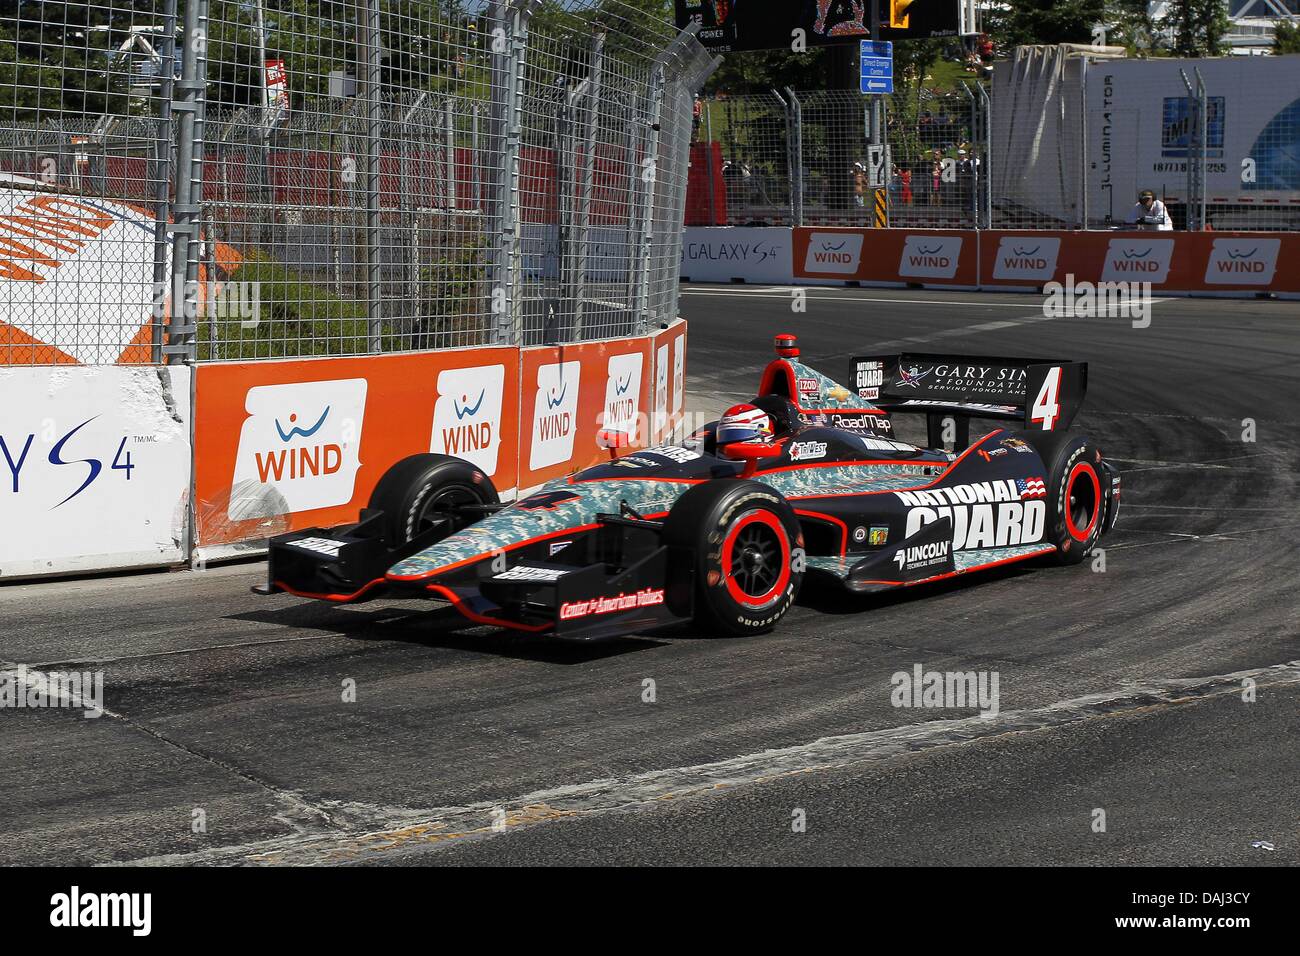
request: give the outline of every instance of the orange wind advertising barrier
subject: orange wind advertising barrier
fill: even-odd
[[[653,336],[524,349],[501,347],[363,357],[205,364],[196,367],[195,440],[195,544],[199,550],[256,541],[284,531],[355,521],[382,473],[403,456],[428,451],[461,457],[482,467],[506,499],[608,456],[595,440],[601,428],[628,433],[635,448],[655,443],[670,432],[683,413],[686,323],[679,321]]]

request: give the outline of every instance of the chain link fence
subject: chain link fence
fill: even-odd
[[[855,90],[823,91],[776,90],[701,99],[694,131],[696,143],[717,143],[722,165],[706,164],[703,179],[721,176],[721,186],[708,193],[726,200],[696,204],[717,225],[882,225],[907,228],[1120,229],[1131,217],[1139,189],[1150,188],[1166,203],[1174,229],[1300,230],[1300,103],[1289,90],[1259,89],[1268,79],[1243,79],[1229,72],[1243,65],[1214,61],[1202,86],[1189,68],[1185,90],[1172,63],[1172,79],[1153,100],[1157,115],[1145,115],[1133,99],[1145,61],[1116,60],[1132,71],[1122,88],[1109,74],[1119,71],[1090,48],[1087,60],[1072,48],[1023,48],[997,71],[993,85],[965,81],[948,93],[910,87],[886,98],[887,163],[875,164],[868,144],[869,100]],[[1233,143],[1223,93],[1237,91],[1236,116],[1256,107],[1248,99],[1282,98],[1257,108],[1258,136]],[[1281,78],[1297,79],[1289,58],[1265,58]],[[877,217],[877,189],[883,190],[884,208]]]
[[[898,94],[887,99],[886,124],[889,159],[882,172],[873,171],[868,149],[869,101],[857,91],[778,91],[704,99],[695,128],[696,140],[720,143],[726,225],[774,225],[813,224],[871,226],[874,220],[874,180],[885,184],[891,226],[974,227],[982,216],[982,171],[985,166],[987,99],[974,87],[950,95],[923,91]]]
[[[716,64],[689,34],[621,0],[101,0],[95,3],[7,3],[0,14],[0,174],[7,214],[0,219],[0,363],[216,360],[370,353],[490,344],[531,345],[642,333],[674,318],[693,93]]]

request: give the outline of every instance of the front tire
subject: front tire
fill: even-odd
[[[499,504],[498,494],[490,478],[481,469],[462,459],[431,453],[413,455],[398,461],[381,477],[369,499],[369,508],[383,511],[383,538],[389,548],[398,548],[424,533],[436,528],[440,531],[436,540],[449,536],[476,520],[479,515],[462,513],[456,506]]]
[[[789,504],[774,490],[754,481],[725,479],[700,484],[687,491],[674,505],[665,522],[663,540],[674,552],[675,581],[670,581],[670,600],[680,605],[692,597],[696,622],[730,634],[758,634],[771,630],[794,603],[803,579],[804,540],[796,517]]]

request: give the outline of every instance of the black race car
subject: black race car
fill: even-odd
[[[267,588],[340,603],[385,594],[444,599],[473,621],[540,634],[586,639],[626,634],[693,618],[709,629],[754,634],[772,628],[793,604],[805,575],[820,572],[854,593],[895,589],[1034,558],[1057,564],[1078,564],[1115,523],[1120,499],[1120,475],[1086,436],[1068,429],[1085,396],[1087,364],[1067,361],[906,354],[853,358],[851,390],[801,363],[794,336],[780,336],[751,405],[765,412],[773,433],[758,440],[718,443],[716,421],[680,443],[618,454],[627,437],[601,433],[612,457],[504,506],[484,472],[460,459],[425,453],[400,460],[381,478],[357,524],[292,532],[271,541]],[[902,412],[926,416],[929,449],[895,439],[892,418]],[[1015,420],[1021,430],[995,429],[971,442],[968,437],[972,417]]]

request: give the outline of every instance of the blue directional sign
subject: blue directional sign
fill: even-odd
[[[893,92],[893,74],[892,41],[878,41],[862,40],[860,48],[860,91],[865,94],[889,94]]]

